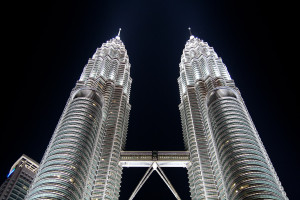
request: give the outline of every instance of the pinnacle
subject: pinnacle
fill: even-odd
[[[119,31],[117,36],[115,37],[120,40],[120,36],[121,28],[119,28]]]

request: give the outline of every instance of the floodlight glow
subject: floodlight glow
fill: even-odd
[[[11,170],[7,176],[7,178],[15,171],[15,167],[13,170]]]

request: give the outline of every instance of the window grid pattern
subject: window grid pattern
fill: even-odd
[[[92,99],[84,97],[78,97],[73,99],[69,106],[56,135],[53,140],[48,153],[45,157],[45,162],[41,165],[39,173],[35,179],[35,181],[27,198],[30,199],[48,198],[69,199],[81,199],[89,166],[89,160],[91,159],[93,146],[94,146],[98,128],[101,121],[101,105]]]
[[[98,48],[93,56],[85,66],[80,77],[72,91],[42,160],[35,179],[29,190],[26,199],[86,199],[117,199],[119,195],[122,169],[118,164],[120,159],[120,151],[125,145],[129,114],[131,108],[129,102],[131,84],[132,80],[130,76],[130,66],[129,61],[125,47],[120,38],[116,37],[108,41]],[[82,97],[78,97],[79,91],[85,91],[80,93]]]
[[[276,180],[267,160],[264,155],[247,116],[241,103],[237,98],[231,97],[223,97],[216,100],[209,105],[209,115],[218,153],[219,154],[225,181],[225,185],[230,199],[240,199],[247,198],[264,199],[268,198],[277,199],[283,199],[285,198],[277,184]]]
[[[242,199],[246,198],[253,199],[266,199],[270,198],[275,199],[287,199],[286,195],[284,191],[256,130],[238,90],[230,76],[225,65],[222,60],[207,43],[192,35],[185,45],[179,66],[180,70],[180,76],[178,80],[180,95],[180,103],[179,107],[181,118],[185,146],[190,152],[190,165],[187,167],[191,194],[192,199]],[[226,100],[229,107],[216,107],[218,100],[217,96],[210,96],[212,91],[216,90],[216,88],[228,88],[228,91],[234,90],[235,95],[227,96],[231,100]],[[239,127],[235,136],[230,135],[230,130],[226,136],[227,127]],[[218,110],[218,115],[212,111],[214,108]],[[250,181],[258,181],[251,186]],[[224,89],[222,92],[231,94]],[[243,163],[248,163],[245,168]],[[220,118],[221,113],[225,116]],[[231,140],[226,137],[233,137]],[[236,163],[237,167],[233,168]],[[212,106],[210,108],[207,103]]]

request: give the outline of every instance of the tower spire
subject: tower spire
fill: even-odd
[[[119,30],[118,34],[116,38],[119,39],[120,39],[120,35],[121,29],[120,27]]]
[[[190,36],[192,36],[191,28],[189,26],[188,31],[189,29]]]
[[[190,39],[193,39],[194,37],[191,31],[191,30],[190,26],[188,29],[190,34]]]

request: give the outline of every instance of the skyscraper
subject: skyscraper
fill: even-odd
[[[26,198],[29,199],[89,199],[118,199],[122,169],[119,165],[120,152],[125,144],[130,107],[129,100],[130,88],[132,80],[130,77],[130,65],[125,47],[118,34],[118,36],[108,41],[98,48],[93,56],[85,66],[80,78],[72,91],[43,158],[36,177]]]
[[[185,46],[181,58],[179,83],[181,102],[179,106],[181,116],[185,147],[190,153],[190,159],[191,163],[187,167],[190,186],[190,190],[192,199],[287,199],[286,195],[284,191],[257,132],[238,89],[235,85],[220,57],[218,57],[213,48],[209,47],[207,43],[191,35]]]
[[[203,199],[287,199],[279,180],[261,141],[238,89],[235,85],[222,61],[208,44],[193,36],[187,42],[180,62],[180,75],[178,79],[181,101],[179,106],[182,122],[184,140],[186,151],[177,152],[165,151],[124,151],[130,107],[129,99],[132,80],[130,76],[130,66],[126,50],[119,35],[108,41],[98,48],[85,67],[70,96],[42,160],[40,167],[28,194],[26,199],[55,199],[90,200],[118,199],[121,179],[122,167],[150,167],[129,199],[133,199],[153,171],[157,171],[177,199],[181,199],[161,168],[166,167],[186,167],[188,171],[191,198],[196,200]]]
[[[7,178],[0,188],[0,199],[3,200],[19,200],[24,199],[30,185],[34,177],[39,166],[39,164],[38,163],[27,156],[26,155],[22,155],[13,165],[10,170],[9,175],[8,173]]]

